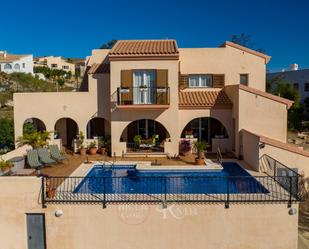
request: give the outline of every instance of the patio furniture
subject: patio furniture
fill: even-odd
[[[28,165],[32,168],[37,168],[41,166],[42,166],[42,164],[39,160],[38,152],[35,150],[31,150],[27,151],[27,159]]]
[[[21,169],[25,169],[24,168],[25,163],[24,156],[18,156],[14,157],[8,160],[10,162],[14,165],[11,170],[12,172],[13,173],[14,173]]]
[[[48,152],[47,148],[38,148],[37,150],[39,158],[42,163],[47,165],[52,164],[58,163],[56,161],[49,156],[49,152]]]
[[[51,157],[57,161],[61,162],[67,158],[60,152],[60,151],[57,145],[49,145],[49,149],[50,151]]]

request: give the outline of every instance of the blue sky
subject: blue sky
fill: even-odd
[[[309,0],[257,0],[251,1],[233,0],[219,1],[185,0],[127,1],[117,1],[89,0],[85,1],[37,0],[16,0],[14,1],[1,1],[0,18],[1,23],[0,42],[0,50],[7,50],[12,53],[32,53],[36,56],[43,55],[59,55],[67,57],[84,57],[90,54],[91,50],[112,39],[141,39],[172,38],[177,40],[179,47],[215,47],[230,39],[232,34],[246,33],[251,35],[253,46],[264,49],[273,58],[268,65],[268,69],[274,71],[287,67],[292,63],[298,63],[301,68],[309,68],[309,51],[308,47],[309,35]]]

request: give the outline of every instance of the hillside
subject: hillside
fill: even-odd
[[[55,83],[39,79],[35,77],[30,74],[18,73],[7,74],[0,71],[0,118],[13,118],[13,92],[53,92],[57,91],[57,87]],[[63,86],[58,89],[60,91],[72,91],[74,88]]]

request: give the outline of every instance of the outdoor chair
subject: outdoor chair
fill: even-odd
[[[61,162],[66,159],[67,159],[60,151],[57,145],[55,144],[53,145],[49,145],[49,148],[51,156],[53,159],[59,162]]]
[[[42,165],[39,160],[38,154],[36,150],[31,150],[27,151],[27,161],[28,165],[32,168],[37,168],[41,166],[42,166]]]
[[[49,156],[49,152],[48,152],[47,148],[38,148],[37,151],[39,158],[42,163],[47,165],[52,164],[58,163],[56,161]]]

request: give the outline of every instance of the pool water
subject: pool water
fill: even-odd
[[[103,167],[99,165],[94,166],[87,175],[76,188],[73,193],[84,193],[99,194],[103,193],[112,194],[160,194],[164,193],[171,194],[216,194],[235,193],[267,193],[269,192],[253,177],[235,162],[223,162],[223,171],[210,171],[205,169],[189,170],[181,170],[177,169],[173,170],[136,170],[134,165],[126,165],[110,167]]]

